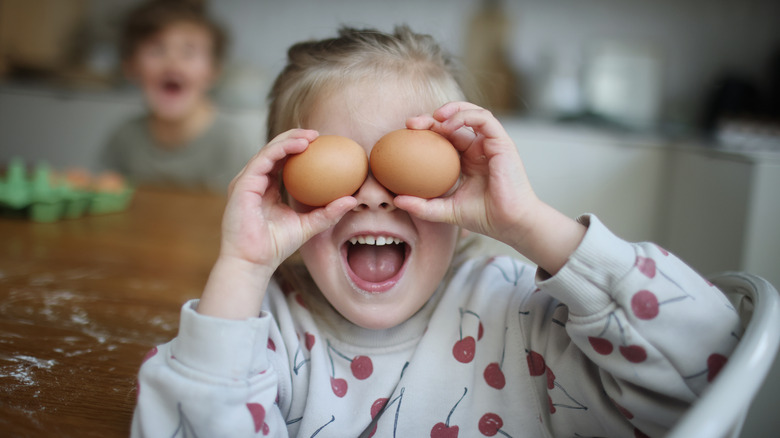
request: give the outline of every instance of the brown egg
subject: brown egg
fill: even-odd
[[[110,193],[121,193],[126,187],[125,178],[120,174],[113,171],[105,171],[96,178],[94,185],[96,191]]]
[[[351,195],[357,191],[366,179],[368,171],[368,158],[364,149],[356,142],[346,137],[331,135],[318,136],[304,152],[289,157],[283,168],[283,182],[288,193],[299,202],[311,206],[323,206],[340,197]]]
[[[386,134],[375,144],[371,152],[370,161],[371,170],[377,181],[393,193],[428,198],[438,197],[446,193],[456,182],[460,174],[460,157],[453,145],[444,137],[430,130],[420,130],[400,129]]]

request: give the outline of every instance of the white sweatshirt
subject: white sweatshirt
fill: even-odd
[[[275,283],[268,289],[262,315],[245,321],[229,321],[198,314],[196,299],[183,306],[178,338],[152,350],[140,370],[138,402],[132,425],[133,437],[174,436],[429,437],[596,437],[662,436],[719,371],[741,335],[740,321],[732,305],[721,292],[671,254],[651,243],[632,244],[615,237],[595,217],[585,216],[580,220],[589,226],[586,237],[564,267],[553,277],[509,257],[473,259],[459,266],[422,309],[403,324],[388,330],[366,330],[347,322],[311,290],[306,301],[298,291],[283,292]]]

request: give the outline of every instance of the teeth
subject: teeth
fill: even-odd
[[[389,236],[382,236],[362,235],[360,236],[356,236],[349,239],[351,244],[364,244],[381,246],[385,245],[394,244],[399,244],[404,242],[400,239]]]

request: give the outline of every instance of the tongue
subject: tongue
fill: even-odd
[[[404,257],[403,245],[385,245],[381,246],[371,245],[358,244],[354,245],[350,245],[348,256],[348,262],[353,272],[360,278],[370,282],[382,282],[394,276],[400,269],[403,263]]]

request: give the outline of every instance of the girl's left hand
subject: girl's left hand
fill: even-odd
[[[461,154],[461,176],[454,189],[448,196],[427,200],[409,196],[398,196],[395,200],[395,205],[424,220],[455,224],[471,231],[486,235],[514,246],[512,241],[517,239],[516,233],[530,218],[539,202],[531,186],[515,145],[498,120],[487,110],[470,103],[462,102],[452,102],[441,107],[431,115],[413,117],[406,122],[409,129],[429,129],[446,137]]]
[[[446,137],[461,154],[461,177],[453,191],[442,197],[429,200],[410,196],[397,196],[394,201],[396,206],[424,220],[449,223],[493,238],[507,244],[553,275],[559,270],[579,244],[585,232],[584,227],[538,199],[532,188],[516,147],[502,125],[489,111],[470,103],[452,102],[441,107],[431,115],[414,117],[406,121],[409,129],[429,129]]]

